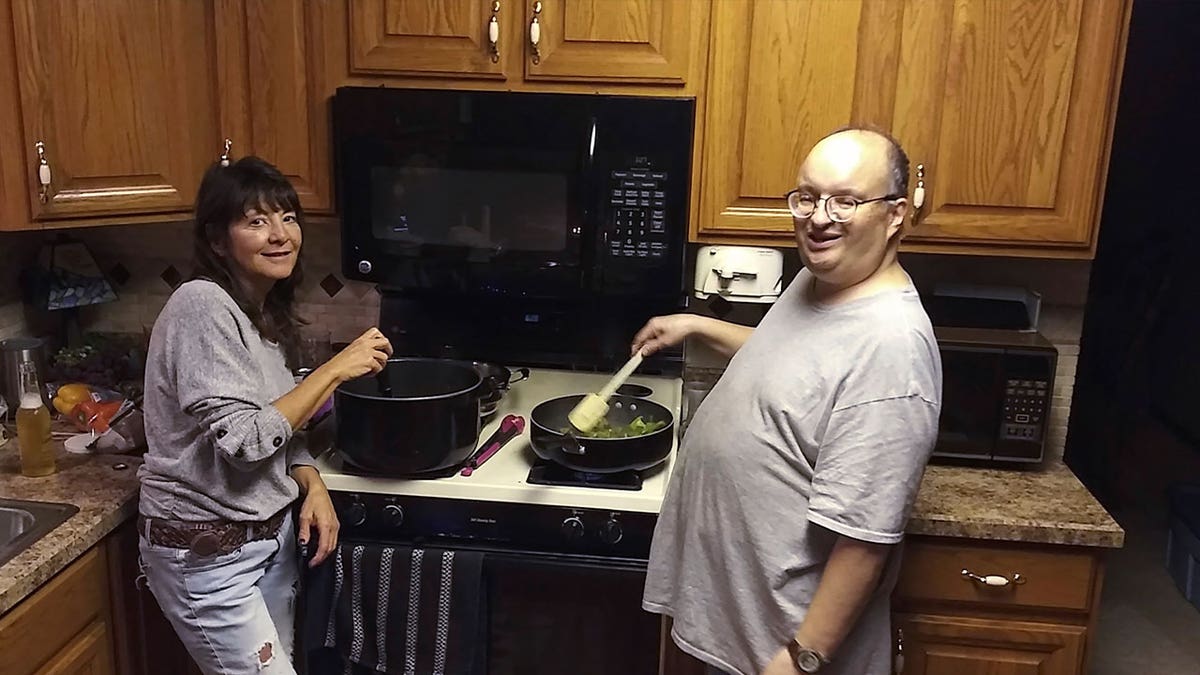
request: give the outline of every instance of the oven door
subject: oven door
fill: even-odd
[[[582,286],[584,238],[587,234],[587,150],[591,125],[584,109],[550,100],[546,95],[511,96],[501,92],[471,92],[342,87],[334,99],[339,206],[342,217],[343,267],[346,276],[402,290],[517,295],[559,295]]]
[[[657,675],[661,618],[640,608],[645,575],[645,561],[588,556],[533,553],[474,546],[451,545],[439,540],[438,548],[484,552],[481,607],[484,639],[477,647],[475,675],[612,675]],[[340,658],[317,645],[310,645],[307,664],[310,674],[342,672]],[[311,587],[306,590],[302,606],[327,607],[328,601],[308,595],[315,592]],[[392,589],[402,604],[409,588]],[[379,542],[358,541],[353,544],[384,545]],[[366,635],[369,642],[377,636]]]

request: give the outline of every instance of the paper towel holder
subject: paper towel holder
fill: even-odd
[[[726,246],[704,246],[699,249],[696,256],[694,294],[699,300],[720,297],[730,302],[757,303],[772,303],[777,300],[782,290],[783,258],[781,251],[764,247]]]

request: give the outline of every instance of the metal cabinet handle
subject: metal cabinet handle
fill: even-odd
[[[499,58],[499,48],[498,43],[500,31],[499,26],[498,14],[500,10],[500,4],[499,0],[494,0],[492,6],[492,14],[489,22],[488,29],[489,50],[491,55],[491,61],[498,64]]]
[[[539,48],[540,38],[540,15],[542,11],[542,1],[536,0],[533,6],[533,16],[530,23],[529,34],[532,52],[532,63],[537,66],[540,62],[540,52]]]
[[[905,665],[903,628],[897,628],[896,651],[894,658],[893,671],[895,675],[903,675]]]
[[[1026,578],[1019,573],[1014,573],[1011,580],[1003,575],[991,575],[981,576],[973,573],[969,570],[964,568],[960,573],[963,577],[984,585],[994,587],[1005,587],[1010,585],[1020,585],[1026,583]]]
[[[917,174],[917,184],[913,196],[913,203],[914,214],[923,207],[925,199],[925,169],[923,164],[918,164],[916,168]]]
[[[45,143],[40,140],[34,143],[38,158],[38,178],[40,187],[39,194],[39,202],[45,205],[48,201],[52,178],[51,168],[45,154]]]
[[[230,153],[232,145],[231,139],[227,138],[224,141],[224,146],[223,151],[219,158],[220,165],[227,168],[230,164]]]

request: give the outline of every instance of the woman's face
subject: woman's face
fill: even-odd
[[[295,267],[302,241],[301,229],[295,212],[251,209],[228,229],[228,241],[221,253],[232,262],[235,271],[243,282],[257,288],[265,287],[269,289],[275,282],[288,278]]]

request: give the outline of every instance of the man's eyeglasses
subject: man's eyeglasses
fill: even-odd
[[[860,200],[850,195],[829,195],[820,197],[804,192],[799,189],[795,189],[785,194],[790,212],[795,218],[805,220],[811,218],[822,201],[827,215],[832,222],[845,223],[852,219],[860,205],[883,201],[892,201],[900,199],[905,195],[891,194],[876,198]]]

